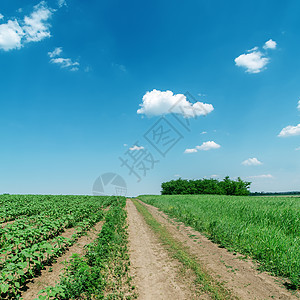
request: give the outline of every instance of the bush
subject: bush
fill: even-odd
[[[179,178],[178,180],[172,180],[168,182],[164,182],[161,186],[162,188],[161,195],[190,194],[208,194],[231,195],[249,195],[250,193],[249,189],[252,182],[243,181],[240,177],[235,181],[230,179],[228,175],[221,181],[214,179],[208,179],[188,180]]]

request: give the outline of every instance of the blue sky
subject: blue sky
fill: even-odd
[[[2,0],[0,7],[0,84],[1,118],[0,193],[91,194],[94,181],[102,174],[109,172],[120,174],[126,181],[129,195],[159,193],[161,182],[180,177],[190,179],[208,177],[222,178],[227,175],[233,178],[239,176],[252,182],[251,191],[281,191],[300,190],[300,106],[299,102],[300,62],[299,56],[300,36],[299,1],[147,1],[81,1],[77,0],[21,1]],[[154,137],[155,123],[161,121],[172,125],[168,129],[174,139],[181,137],[174,146],[170,135],[167,154],[159,146],[167,136]],[[190,124],[187,131],[181,122]],[[130,162],[133,156],[141,161]],[[128,162],[122,166],[120,158]],[[143,136],[149,131],[148,140]]]

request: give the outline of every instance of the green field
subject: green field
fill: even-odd
[[[266,270],[277,276],[282,276],[289,279],[292,287],[299,287],[300,283],[300,197],[267,197],[233,196],[207,195],[173,195],[157,196],[146,195],[137,197],[146,203],[156,206],[170,216],[179,220],[205,234],[215,242],[232,251],[236,251],[249,256],[255,259],[260,263],[261,269]]]
[[[37,277],[42,269],[55,263],[56,259],[69,249],[78,239],[92,228],[98,221],[103,221],[102,229],[97,238],[90,244],[86,246],[86,255],[82,257],[76,256],[65,266],[65,270],[57,285],[45,289],[38,299],[66,299],[80,297],[90,299],[96,296],[100,298],[106,293],[112,299],[125,290],[118,290],[129,278],[127,274],[129,260],[127,252],[127,236],[125,225],[127,215],[125,210],[126,198],[122,197],[65,196],[20,195],[0,195],[0,202],[0,285],[1,299],[19,299],[26,282],[32,278]],[[73,233],[71,238],[65,238],[60,235],[68,229],[72,229]]]
[[[132,299],[136,297],[129,273],[129,264],[126,201],[126,197],[25,195],[0,195],[0,299],[21,299],[28,282],[40,276],[42,270],[48,272],[57,262],[57,258],[68,252],[71,246],[78,242],[98,224],[99,228],[93,239],[84,245],[84,255],[73,254],[72,259],[64,265],[64,269],[61,275],[57,277],[57,284],[41,289],[38,285],[37,298],[41,300],[50,299]],[[165,196],[140,196],[140,200],[158,207],[163,211],[206,235],[215,242],[232,251],[240,252],[257,260],[262,269],[289,279],[291,288],[299,288],[300,278],[300,218],[300,197],[269,197],[202,195],[167,195]],[[145,213],[161,230],[162,226],[150,218],[150,214]],[[66,231],[70,232],[69,238],[63,236]],[[139,209],[144,208],[140,203]]]

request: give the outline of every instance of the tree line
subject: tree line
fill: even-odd
[[[161,184],[161,194],[164,195],[189,194],[207,194],[230,195],[249,195],[250,193],[249,189],[250,189],[251,182],[244,181],[239,177],[235,180],[231,180],[228,175],[222,180],[220,181],[216,179],[206,179],[188,180],[180,178],[176,180],[172,180]]]

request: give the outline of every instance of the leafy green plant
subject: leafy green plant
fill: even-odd
[[[131,299],[136,296],[130,283],[130,277],[128,273],[129,267],[129,259],[127,247],[126,216],[127,217],[126,211],[124,210],[126,199],[122,197],[119,199],[115,199],[105,217],[105,222],[97,239],[86,247],[87,253],[83,258],[75,254],[72,258],[65,266],[64,274],[61,276],[60,283],[54,287],[49,287],[40,291],[40,297],[47,297],[42,299],[75,299],[79,298],[86,299],[102,299],[106,296],[106,299]],[[126,296],[124,292],[124,287],[127,287]]]
[[[83,234],[104,217],[103,209],[111,205],[115,199],[110,197],[76,196],[53,196],[31,195],[0,195],[0,219],[4,222],[8,220],[14,221],[0,228],[0,267],[1,271],[0,276],[1,299],[9,298],[14,299],[20,295],[20,291],[26,280],[33,277],[47,264],[51,263],[55,257],[59,256]],[[71,228],[75,227],[76,233],[69,239],[61,237],[60,234],[67,228]]]

